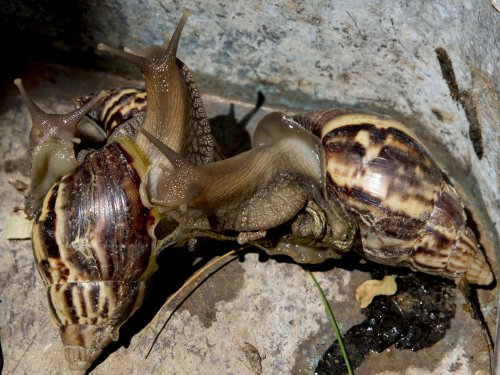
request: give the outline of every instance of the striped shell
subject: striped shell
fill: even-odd
[[[396,266],[408,266],[414,270],[455,279],[465,278],[469,283],[487,285],[493,281],[493,275],[473,232],[467,225],[464,209],[454,188],[445,181],[440,170],[424,146],[400,123],[382,115],[351,109],[334,109],[296,116],[293,118],[322,139],[325,154],[327,174],[331,191],[347,209],[354,213],[359,225],[362,245],[361,255],[378,263]]]
[[[139,193],[139,186],[147,164],[140,152],[132,142],[123,139],[118,143],[113,143],[100,150],[89,155],[75,172],[64,177],[51,188],[34,223],[33,230],[33,245],[39,271],[47,290],[48,299],[52,314],[59,327],[66,357],[72,370],[86,370],[109,343],[117,339],[120,326],[141,306],[150,276],[156,270],[155,253],[155,239],[149,235],[156,222],[156,216],[142,205]]]
[[[147,102],[145,89],[141,89],[124,87],[107,90],[105,96],[94,105],[88,113],[88,117],[102,128],[108,136],[112,134],[117,127],[125,122],[135,116],[143,115],[146,109]],[[76,99],[77,106],[81,107],[93,98],[95,94],[92,94]]]

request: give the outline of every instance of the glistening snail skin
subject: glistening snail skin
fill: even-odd
[[[144,75],[148,104],[142,128],[152,134],[177,152],[188,157],[190,161],[196,164],[206,163],[213,160],[213,140],[210,128],[197,86],[194,82],[190,71],[181,61],[176,58],[176,53],[182,30],[188,17],[191,13],[186,9],[168,45],[166,40],[162,46],[153,45],[146,48],[143,56],[130,50],[124,51],[102,44],[98,44],[98,49],[117,55],[134,64],[141,69]],[[150,161],[153,165],[161,158],[161,154],[145,140],[143,135],[139,134],[137,140],[139,146],[148,156]]]
[[[149,172],[148,194],[151,204],[161,206],[165,211],[178,210],[188,217],[195,215],[214,217],[216,229],[230,229],[242,231],[251,231],[271,228],[293,218],[304,205],[310,195],[321,195],[324,180],[322,149],[318,139],[304,129],[283,121],[282,115],[274,114],[263,120],[262,125],[256,129],[254,139],[259,140],[255,148],[242,154],[225,160],[198,166],[192,165],[150,134],[144,132],[145,136],[173,163],[173,168],[154,168]],[[282,192],[275,192],[277,180],[283,180]]]
[[[82,141],[76,135],[78,124],[95,103],[103,97],[104,93],[100,93],[82,107],[66,114],[48,114],[42,111],[28,95],[22,84],[21,78],[14,81],[20,92],[32,119],[32,125],[29,137],[31,170],[30,175],[31,184],[25,205],[25,211],[28,218],[33,218],[41,206],[44,198],[52,184],[64,175],[73,171],[78,165],[74,146]]]

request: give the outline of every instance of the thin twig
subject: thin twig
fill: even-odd
[[[249,246],[244,246],[231,251],[213,260],[201,268],[186,281],[175,293],[170,296],[150,322],[141,333],[137,346],[133,349],[137,349],[137,347],[142,340],[144,335],[159,318],[164,310],[170,305],[175,298],[176,298],[190,286],[194,285],[192,289],[186,295],[176,306],[169,315],[156,335],[145,357],[146,358],[149,356],[160,335],[163,331],[173,315],[189,296],[213,274],[232,261],[237,258],[237,256],[227,259],[235,254],[235,253],[247,248]],[[210,272],[208,271],[217,264],[217,268]],[[224,263],[220,264],[218,263],[225,261]],[[204,275],[204,279],[200,277]]]
[[[353,375],[353,371],[351,367],[347,352],[344,345],[339,328],[338,327],[337,323],[330,305],[320,285],[310,270],[305,267],[304,268],[312,279],[319,293],[326,310],[327,314],[329,317],[331,322],[332,328],[335,334],[338,341],[345,364],[349,375]]]

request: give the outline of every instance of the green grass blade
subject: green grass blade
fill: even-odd
[[[339,344],[344,361],[346,365],[347,369],[349,375],[353,375],[354,374],[350,364],[349,358],[342,339],[341,334],[332,310],[330,305],[320,285],[312,273],[306,267],[305,269],[308,273],[312,279],[319,293],[326,310],[327,314],[329,317],[331,322],[332,328],[335,334]]]

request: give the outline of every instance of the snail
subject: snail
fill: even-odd
[[[421,142],[402,124],[386,116],[360,110],[341,108],[296,115],[291,117],[275,112],[264,117],[255,130],[252,150],[232,158],[204,165],[192,165],[152,135],[145,134],[175,167],[168,169],[150,169],[143,194],[149,197],[149,204],[157,206],[185,226],[214,230],[256,231],[256,236],[249,236],[251,240],[266,236],[262,231],[292,221],[292,237],[278,242],[274,249],[275,253],[284,253],[299,261],[313,263],[322,261],[332,253],[297,244],[297,237],[309,236],[312,231],[301,233],[297,221],[303,214],[307,201],[316,205],[315,216],[322,213],[328,217],[320,233],[331,233],[327,241],[316,235],[316,241],[333,250],[344,252],[352,248],[354,228],[359,228],[361,246],[358,250],[362,256],[377,263],[394,266],[407,266],[414,270],[472,284],[489,285],[493,280],[493,274],[472,231],[467,225],[464,207],[453,187],[447,183],[437,165]]]
[[[445,180],[441,171],[428,150],[405,125],[387,116],[354,109],[335,109],[297,115],[292,119],[321,137],[327,161],[327,169],[332,188],[344,206],[355,215],[359,226],[362,246],[361,255],[378,263],[397,266],[408,266],[413,270],[446,277],[457,281],[464,280],[471,284],[490,285],[494,276],[473,232],[468,225],[463,205],[454,188]]]
[[[141,306],[151,275],[157,268],[155,259],[159,249],[154,230],[160,219],[159,211],[141,204],[140,185],[150,165],[162,160],[162,156],[145,142],[141,134],[120,133],[118,123],[107,120],[109,137],[106,145],[95,151],[78,151],[74,146],[81,141],[77,136],[78,124],[84,115],[91,110],[103,112],[102,107],[115,93],[111,91],[96,95],[77,110],[64,115],[46,114],[31,100],[22,85],[21,80],[17,78],[16,83],[32,117],[32,129],[30,134],[32,170],[31,193],[27,201],[26,214],[34,218],[32,241],[38,270],[47,289],[48,302],[52,315],[58,326],[69,368],[76,373],[85,373],[107,345],[118,338],[120,326]],[[149,46],[144,55],[125,53],[100,44],[99,49],[111,51],[137,63],[144,74],[149,103],[142,123],[138,123],[138,117],[129,113],[130,121],[159,137],[172,148],[194,163],[204,163],[212,160],[213,140],[198,89],[189,70],[175,55],[182,29],[190,13],[185,11],[170,41],[161,46]]]

